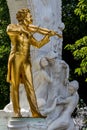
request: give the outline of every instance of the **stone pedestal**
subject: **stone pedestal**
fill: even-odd
[[[47,128],[46,124],[45,119],[39,118],[13,118],[15,117],[11,118],[10,119],[8,123],[8,130],[47,130]]]
[[[7,130],[7,126],[9,118],[10,118],[10,114],[11,114],[13,113],[8,113],[2,110],[0,110],[0,130]]]

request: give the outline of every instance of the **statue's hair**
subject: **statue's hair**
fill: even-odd
[[[19,21],[20,20],[26,19],[24,18],[28,15],[26,14],[31,12],[30,11],[28,8],[23,8],[19,10],[18,11],[16,15],[16,17]]]

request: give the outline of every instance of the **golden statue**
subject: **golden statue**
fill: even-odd
[[[7,33],[9,36],[12,44],[8,62],[8,66],[7,83],[8,81],[11,85],[11,95],[13,106],[14,113],[15,117],[20,117],[22,116],[20,111],[19,98],[19,87],[20,83],[23,83],[24,85],[27,96],[28,102],[29,102],[32,115],[32,117],[43,117],[40,113],[38,109],[35,93],[33,85],[33,81],[32,77],[31,66],[30,47],[30,45],[32,45],[38,48],[39,48],[48,43],[49,41],[50,36],[58,35],[56,36],[61,37],[63,37],[62,36],[55,32],[44,28],[42,28],[32,25],[33,20],[31,15],[30,10],[25,8],[26,9],[22,9],[17,12],[16,17],[18,21],[18,24],[9,24],[7,28]],[[45,35],[44,38],[39,41],[36,40],[33,36],[34,33],[39,33]]]

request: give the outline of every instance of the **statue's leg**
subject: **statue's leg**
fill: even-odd
[[[11,66],[11,80],[12,78],[11,82],[12,80],[11,87],[11,97],[13,106],[14,114],[15,117],[20,117],[21,116],[20,111],[19,98],[19,81],[20,83],[19,79],[20,71],[20,67],[21,61],[19,60],[19,56],[15,58]]]
[[[28,64],[27,66],[25,63],[24,68],[24,72],[22,73],[24,73],[23,77],[25,89],[26,91],[27,97],[30,107],[32,114],[33,117],[45,117],[41,115],[38,108],[37,103],[36,97],[33,84],[32,74],[31,69],[31,65]]]

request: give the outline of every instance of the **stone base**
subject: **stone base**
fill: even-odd
[[[11,113],[8,113],[2,110],[0,110],[0,130],[7,130],[7,126],[9,118],[11,117]]]
[[[26,117],[18,118],[12,117],[13,113],[11,112],[5,112],[4,110],[0,110],[0,130],[47,130],[47,127],[46,120],[42,118],[32,118]],[[25,113],[24,114],[25,116]]]
[[[9,119],[11,120],[8,121],[8,130],[47,130],[47,127],[45,119],[41,118],[25,118],[27,117],[23,118],[25,117],[21,118],[17,118],[13,117]]]

